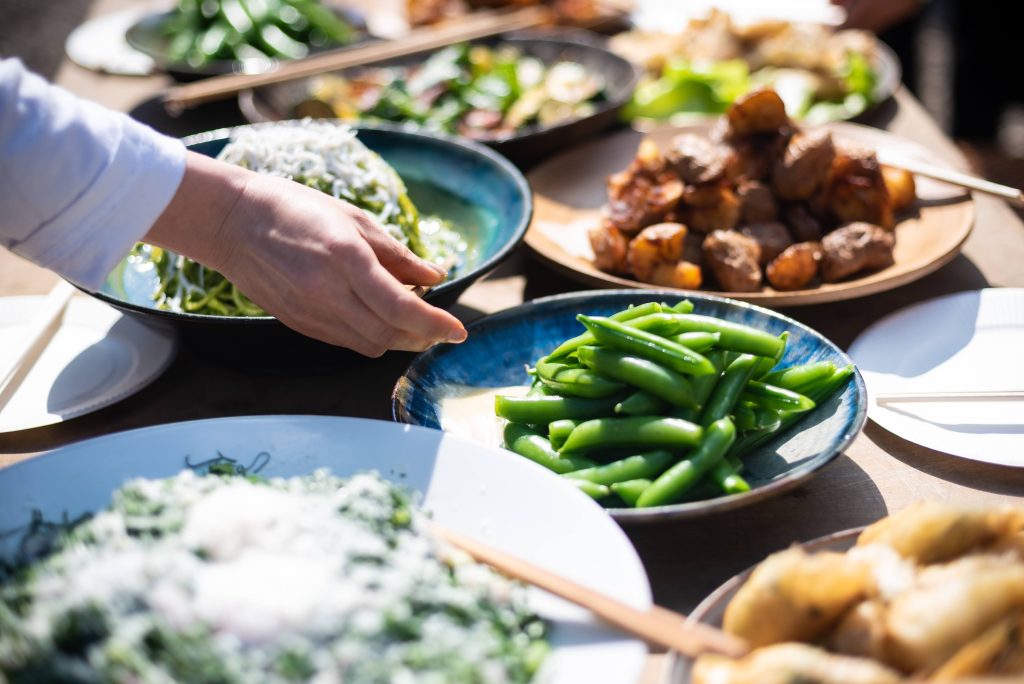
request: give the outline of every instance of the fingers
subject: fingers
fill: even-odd
[[[364,212],[357,210],[358,214],[354,217],[364,238],[373,250],[382,266],[402,283],[429,286],[439,284],[448,276],[444,269],[417,256],[392,236]]]

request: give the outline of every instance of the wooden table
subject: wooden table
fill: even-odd
[[[631,527],[626,530],[644,560],[657,603],[686,612],[725,579],[788,544],[867,523],[918,500],[928,498],[958,502],[1024,502],[1024,470],[962,460],[912,444],[871,423],[846,452],[806,484],[784,496],[745,509],[690,521]],[[413,356],[399,352],[334,371],[282,372],[225,368],[187,351],[150,387],[117,405],[54,427],[0,435],[0,467],[79,439],[154,424],[220,416],[290,413],[388,418],[390,390]],[[856,301],[788,309],[786,313],[820,331],[845,349],[871,322],[901,307],[938,295],[987,287],[1024,287],[1024,225],[1004,202],[978,196],[976,226],[961,255],[939,271],[911,285]],[[169,121],[152,102],[144,103],[166,82],[160,77],[134,79],[93,74],[66,62],[55,80],[74,92],[137,115],[177,134],[231,123],[232,107],[220,107],[203,116]],[[523,248],[488,277],[469,289],[454,310],[466,321],[534,298],[578,289],[574,283],[548,271],[533,261]],[[910,94],[901,90],[874,123],[918,142],[958,165],[965,164],[955,147]],[[56,279],[52,275],[8,253],[0,251],[0,295],[44,293]],[[652,684],[659,680],[662,658],[653,655],[643,681]],[[94,16],[125,5],[127,0],[98,0]]]

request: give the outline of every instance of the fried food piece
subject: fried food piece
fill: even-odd
[[[863,222],[855,222],[840,228],[825,236],[821,241],[822,247],[821,276],[825,282],[835,282],[866,269],[880,269],[894,264],[893,256],[894,238],[892,233],[872,224]]]
[[[827,641],[827,645],[830,650],[845,655],[869,658],[884,662],[886,637],[886,609],[884,601],[871,599],[860,603],[846,613]]]
[[[628,235],[634,234],[643,228],[659,221],[678,204],[683,192],[683,184],[669,167],[652,140],[644,140],[639,147],[637,156],[626,169],[609,177],[607,183],[609,199],[606,209],[607,220],[615,227]]]
[[[784,212],[784,220],[794,238],[798,242],[808,242],[820,240],[823,233],[821,221],[813,214],[805,203],[796,203],[787,206]]]
[[[613,273],[624,273],[628,271],[627,254],[629,240],[622,232],[609,223],[605,222],[601,225],[590,229],[587,234],[595,256],[594,262],[596,267],[603,271]]]
[[[812,646],[796,643],[783,643],[756,650],[741,659],[733,660],[719,655],[705,655],[698,658],[694,665],[692,678],[694,684],[898,684],[903,680],[898,673],[880,664],[864,659],[831,654]]]
[[[765,270],[765,275],[769,283],[777,290],[788,291],[801,289],[807,286],[817,275],[821,258],[821,244],[816,242],[801,242],[789,246],[769,263]]]
[[[784,224],[776,221],[757,223],[741,227],[738,231],[757,242],[760,249],[759,263],[763,266],[774,259],[794,242]]]
[[[702,184],[722,179],[730,160],[730,150],[724,146],[713,142],[704,136],[689,133],[685,133],[675,137],[666,151],[665,156],[669,164],[680,178],[687,184]]]
[[[735,100],[727,111],[726,116],[732,133],[737,136],[744,136],[753,134],[775,132],[790,124],[782,99],[775,91],[767,88],[753,90]]]
[[[1006,506],[989,510],[956,506],[930,501],[923,501],[912,505],[869,526],[858,537],[857,545],[884,544],[896,550],[901,556],[921,564],[936,563],[954,559],[1003,539],[1011,538],[1024,528],[1024,512]]]
[[[892,204],[893,212],[900,212],[911,207],[916,200],[916,187],[913,174],[907,170],[881,165],[883,180]]]
[[[687,231],[686,227],[678,223],[661,223],[644,228],[628,244],[627,261],[630,272],[640,280],[648,282],[655,268],[659,265],[667,263],[673,265],[679,262],[683,254],[684,239]]]
[[[702,233],[710,233],[717,230],[729,230],[735,227],[739,221],[740,206],[739,201],[734,192],[725,185],[718,185],[714,192],[716,196],[715,200],[705,205],[680,207],[680,214],[684,222],[690,230]]]
[[[757,567],[726,608],[723,624],[726,631],[746,639],[755,647],[789,641],[809,641],[822,636],[845,611],[864,598],[868,590],[869,570],[866,565],[839,553],[824,553],[808,554],[798,546],[769,556]]]
[[[740,222],[746,224],[773,221],[778,218],[778,205],[769,187],[760,181],[752,180],[742,180],[736,186],[735,193],[740,203]]]
[[[860,151],[841,151],[836,154],[831,166],[827,192],[828,208],[841,223],[864,221],[889,229],[895,226],[892,203],[882,174],[881,167],[874,153],[867,153]]]
[[[1014,611],[1024,609],[1024,566],[1009,556],[966,556],[949,564],[926,567],[920,574],[914,587],[894,598],[889,605],[886,617],[886,662],[907,672],[930,672],[949,660],[964,644],[974,639]]]
[[[771,178],[771,187],[777,197],[784,200],[799,200],[809,198],[817,188],[827,181],[835,153],[830,132],[820,129],[796,133],[789,140],[782,157],[774,165]]]
[[[646,281],[652,284],[680,289],[694,290],[699,289],[702,283],[702,271],[699,265],[683,260],[675,264],[663,263],[656,265]]]
[[[737,232],[728,230],[716,230],[706,237],[702,246],[705,266],[709,268],[724,291],[749,292],[760,290],[762,274],[759,264],[760,248],[754,240]]]
[[[975,675],[1024,675],[1024,612],[1019,612],[999,622],[962,647],[928,679],[932,682],[948,682]]]

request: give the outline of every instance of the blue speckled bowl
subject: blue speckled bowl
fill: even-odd
[[[396,386],[391,400],[394,420],[439,429],[438,401],[452,386],[497,387],[529,383],[524,369],[562,341],[583,331],[575,316],[579,313],[607,315],[633,304],[655,301],[677,302],[680,294],[671,292],[622,290],[574,293],[545,298],[480,319],[468,327],[469,337],[462,345],[440,345],[418,356]],[[809,412],[798,424],[745,457],[745,476],[753,488],[749,493],[647,509],[610,509],[610,513],[620,522],[638,522],[695,516],[743,506],[787,490],[802,482],[846,448],[862,428],[866,418],[866,396],[863,380],[858,371],[844,391]],[[782,366],[828,359],[840,367],[850,363],[849,357],[822,335],[795,320],[763,308],[733,300],[701,295],[690,295],[696,312],[750,325],[777,334],[785,330],[791,331]]]
[[[482,145],[470,141],[401,130],[390,126],[357,126],[360,140],[390,163],[407,184],[411,196],[421,212],[450,219],[476,248],[476,253],[452,279],[426,293],[424,299],[438,306],[451,306],[465,289],[500,263],[522,241],[533,211],[530,189],[522,174],[505,158]],[[288,348],[315,357],[335,353],[338,349],[296,334],[272,317],[231,317],[155,310],[150,295],[152,283],[133,282],[120,268],[111,273],[101,291],[88,293],[147,323],[177,328],[185,340],[206,348],[230,348],[259,358],[267,347],[276,354]],[[229,141],[233,129],[222,129],[192,136],[183,140],[191,150],[215,157]]]

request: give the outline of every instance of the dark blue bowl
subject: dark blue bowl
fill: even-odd
[[[422,212],[449,219],[476,250],[454,278],[428,291],[423,299],[441,307],[452,305],[467,287],[494,268],[522,241],[532,214],[532,199],[528,184],[520,172],[503,157],[484,146],[470,141],[407,131],[385,126],[359,126],[359,139],[392,165],[406,183],[413,201]],[[207,349],[231,347],[249,357],[261,357],[266,350],[308,353],[317,358],[336,353],[337,348],[303,337],[271,317],[233,317],[172,312],[155,308],[150,296],[154,283],[135,279],[120,266],[111,273],[101,290],[89,294],[150,324],[178,329],[185,342]],[[222,129],[185,138],[188,149],[214,157],[225,147],[234,129]]]
[[[392,393],[392,414],[396,421],[440,429],[439,400],[463,387],[480,388],[530,384],[524,369],[564,340],[583,331],[575,318],[578,313],[608,315],[633,304],[655,301],[678,301],[679,292],[620,290],[576,293],[545,298],[480,319],[468,327],[469,339],[460,345],[441,345],[417,356]],[[695,516],[739,507],[781,493],[802,482],[844,450],[861,430],[866,419],[866,395],[862,376],[857,372],[844,390],[808,413],[800,422],[743,458],[746,466],[744,474],[752,488],[748,493],[647,509],[610,509],[612,516],[623,522],[638,522]],[[787,330],[791,333],[781,366],[817,361],[831,361],[840,367],[851,363],[850,358],[831,341],[799,322],[772,311],[738,301],[703,295],[690,295],[696,312],[748,325],[777,334]]]

